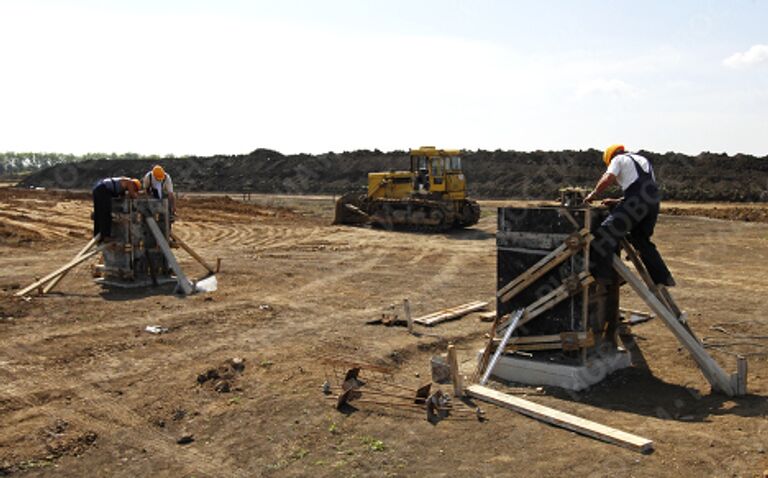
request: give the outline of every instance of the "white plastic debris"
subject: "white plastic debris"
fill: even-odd
[[[168,332],[168,328],[156,325],[149,325],[145,327],[145,331],[152,334],[162,334]]]
[[[213,275],[207,278],[206,278],[199,281],[195,284],[195,288],[196,292],[212,292],[217,290],[217,279],[215,275]]]

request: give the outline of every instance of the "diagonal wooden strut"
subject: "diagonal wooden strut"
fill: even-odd
[[[146,222],[157,243],[176,276],[178,285],[181,290],[186,296],[193,292],[192,286],[181,268],[172,252],[168,243],[162,233],[156,221],[151,217],[145,217]]]
[[[100,252],[107,246],[103,245],[80,256],[53,272],[14,294],[17,298],[25,295],[31,291],[45,284],[52,279],[53,279],[75,267]]]
[[[206,261],[197,253],[185,242],[180,238],[173,232],[170,233],[171,238],[189,254],[193,258],[199,263],[211,274],[215,274],[216,272],[215,268]]]
[[[520,292],[540,278],[555,267],[564,262],[574,254],[580,251],[582,247],[573,247],[566,241],[544,257],[539,261],[507,284],[497,292],[497,296],[503,302],[507,302]],[[578,234],[583,239],[589,234],[586,230],[581,230]]]
[[[77,254],[73,259],[74,260],[86,253],[99,241],[101,237],[101,233],[97,233]],[[42,291],[44,295],[45,294],[49,293],[52,289],[56,287],[61,280],[66,276],[69,271],[70,270],[66,270],[52,280],[51,280],[49,284],[44,287]]]
[[[730,396],[735,396],[737,391],[730,377],[708,353],[703,346],[684,326],[668,307],[659,300],[639,277],[631,272],[618,256],[613,256],[613,267],[618,273],[646,303],[657,316],[663,320],[677,338],[691,354],[704,375],[714,389],[722,392]]]
[[[685,316],[676,303],[670,293],[664,285],[660,285],[655,284],[633,245],[625,238],[621,242],[621,246],[624,250],[640,276],[643,280],[649,290],[661,303],[667,307],[683,326],[697,341],[701,342],[685,321]]]

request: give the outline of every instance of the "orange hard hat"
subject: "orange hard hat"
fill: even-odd
[[[608,166],[614,156],[625,151],[624,145],[619,144],[613,144],[607,148],[604,152],[603,156],[603,160],[606,166]]]
[[[161,181],[165,179],[166,174],[164,170],[161,165],[157,165],[152,168],[152,174],[153,176],[157,181]]]

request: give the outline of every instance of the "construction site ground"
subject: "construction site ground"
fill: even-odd
[[[172,294],[172,286],[132,290],[103,290],[92,281],[89,265],[74,270],[50,296],[14,299],[13,292],[69,261],[89,238],[91,202],[87,194],[0,188],[0,476],[490,476],[760,476],[768,466],[768,318],[768,223],[699,217],[735,206],[719,204],[674,205],[682,216],[662,215],[655,237],[679,284],[673,291],[694,329],[723,367],[733,372],[737,352],[749,356],[749,396],[731,399],[709,392],[709,386],[685,350],[658,319],[632,328],[648,366],[623,370],[584,393],[492,386],[655,441],[655,453],[645,455],[578,435],[486,404],[487,422],[450,418],[431,425],[422,413],[361,404],[357,412],[341,414],[321,391],[322,383],[341,369],[322,363],[327,358],[348,358],[393,368],[395,382],[415,387],[430,380],[430,358],[455,342],[464,374],[470,375],[489,326],[474,314],[421,331],[432,335],[410,336],[405,328],[364,325],[388,307],[409,298],[415,316],[476,300],[493,300],[495,283],[495,202],[484,202],[481,223],[470,229],[437,236],[331,224],[332,197],[255,197],[249,204],[222,195],[187,197],[180,200],[175,232],[208,260],[223,259],[216,292],[181,298]],[[245,358],[245,369],[230,379],[227,393],[197,378],[233,358]],[[205,271],[179,249],[177,254],[188,275],[200,277]],[[624,307],[648,310],[628,289],[623,291]],[[164,335],[145,332],[148,324],[168,328]],[[745,206],[766,212],[766,205]]]

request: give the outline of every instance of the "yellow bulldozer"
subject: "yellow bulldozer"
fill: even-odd
[[[426,231],[443,231],[453,228],[462,228],[476,224],[481,216],[478,202],[467,198],[466,181],[462,168],[460,151],[437,149],[431,145],[410,150],[410,171],[373,172],[368,174],[367,193],[353,192],[344,195],[336,201],[334,224],[367,224],[389,228],[402,228]]]

